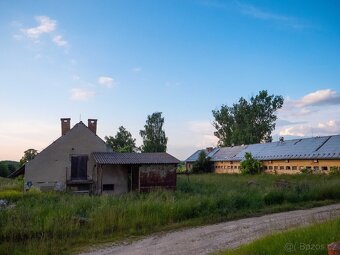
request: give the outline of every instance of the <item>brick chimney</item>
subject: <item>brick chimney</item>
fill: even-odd
[[[70,120],[72,119],[68,118],[61,118],[61,134],[64,135],[70,130]]]
[[[97,119],[88,119],[88,128],[95,134],[96,134],[97,126]]]
[[[213,149],[213,147],[207,147],[206,149],[209,154]]]

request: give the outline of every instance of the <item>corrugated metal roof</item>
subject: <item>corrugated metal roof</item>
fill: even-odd
[[[206,149],[197,150],[197,151],[185,160],[185,162],[194,162],[198,160],[199,156],[199,154],[202,152],[200,151],[204,151],[206,155],[206,157],[208,157],[212,158],[215,154],[216,153],[217,153],[220,148],[217,147],[212,150],[213,151],[208,152],[208,150]]]
[[[219,148],[218,152],[213,156],[211,158],[212,161],[220,161],[229,160],[233,158],[239,153],[247,147],[248,146],[234,146],[232,147],[225,147]]]
[[[96,163],[101,164],[118,164],[122,165],[127,164],[177,164],[181,162],[171,155],[165,152],[161,153],[125,153],[105,152],[94,152],[93,155]]]
[[[204,150],[198,150],[186,159],[185,162],[194,162],[198,160],[199,154],[202,152],[200,151],[204,151],[207,155],[207,150],[203,149]]]
[[[272,160],[295,159],[340,159],[340,135],[336,135],[334,136],[329,136],[308,138],[289,140],[282,142],[276,142],[260,144],[253,144],[245,146],[223,147],[212,157],[211,161],[238,161],[243,160],[245,153],[248,152],[252,154],[255,159],[262,160]]]

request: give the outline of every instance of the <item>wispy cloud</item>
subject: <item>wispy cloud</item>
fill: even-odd
[[[142,71],[142,68],[140,67],[134,67],[134,69],[133,67],[131,71],[137,73]]]
[[[56,45],[60,47],[67,47],[69,46],[68,42],[64,39],[62,35],[58,34],[56,34],[57,30],[57,21],[47,16],[36,16],[35,19],[36,20],[38,24],[34,27],[28,28],[22,28],[20,29],[23,35],[32,40],[36,43],[39,43],[42,36],[46,34],[50,35],[51,41]],[[17,40],[21,39],[20,35],[15,34],[14,37]],[[22,26],[21,24],[17,26]]]
[[[95,91],[89,90],[90,89],[78,88],[74,88],[70,90],[71,94],[71,100],[78,101],[84,101],[89,99],[95,96]]]
[[[306,24],[305,24],[298,19],[294,17],[278,14],[274,12],[266,10],[264,10],[256,6],[242,3],[238,1],[234,1],[237,8],[242,14],[250,17],[253,18],[266,21],[270,21],[296,28],[302,28],[306,27]]]
[[[38,39],[42,34],[49,33],[55,30],[57,25],[57,22],[54,20],[46,16],[36,16],[35,19],[38,23],[38,25],[37,26],[26,29],[22,29],[22,32],[30,38],[34,39]]]
[[[52,40],[53,40],[54,43],[58,46],[62,47],[66,47],[68,46],[68,42],[64,39],[63,38],[61,35],[57,35],[55,36],[54,36]]]
[[[212,8],[216,8],[227,11],[236,11],[241,14],[249,17],[255,19],[271,22],[275,22],[275,23],[294,28],[304,28],[309,26],[298,18],[273,12],[274,11],[268,10],[264,10],[264,9],[254,5],[244,3],[240,1],[230,1],[206,0],[200,2],[204,5]]]
[[[326,89],[322,90],[319,90],[308,94],[301,98],[300,100],[296,101],[296,105],[300,107],[312,106],[329,105],[335,105],[340,104],[340,93],[330,89]]]
[[[324,89],[322,90],[318,90],[307,94],[296,100],[288,98],[286,99],[283,107],[278,113],[279,120],[277,122],[277,127],[275,132],[280,135],[287,136],[302,136],[323,135],[327,135],[340,133],[340,111],[339,107],[333,107],[340,104],[340,93],[330,89]]]
[[[119,84],[119,83],[112,78],[113,77],[105,76],[100,76],[98,79],[98,83],[108,88],[110,88]]]

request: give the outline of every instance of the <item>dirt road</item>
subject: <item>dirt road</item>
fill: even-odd
[[[181,230],[162,234],[153,235],[129,244],[108,246],[104,248],[98,248],[87,253],[82,253],[82,255],[107,255],[111,254],[138,255],[160,254],[164,255],[177,254],[197,255],[198,254],[208,254],[222,249],[233,248],[246,243],[275,231],[282,230],[293,227],[301,226],[323,221],[334,218],[340,217],[340,204],[326,206],[304,210],[299,210],[243,219],[234,221]]]

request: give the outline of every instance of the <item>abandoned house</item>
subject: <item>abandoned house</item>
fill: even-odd
[[[288,140],[286,141],[282,138],[276,142],[244,145],[203,150],[209,158],[211,163],[212,171],[216,173],[240,173],[240,163],[244,158],[246,152],[251,153],[254,158],[262,162],[264,170],[269,173],[288,174],[295,174],[300,173],[304,169],[310,169],[314,171],[328,173],[332,167],[340,168],[340,135],[334,135],[332,136],[327,136]],[[202,150],[198,150],[185,161],[187,170],[191,170],[194,162],[197,161],[199,155]]]
[[[25,190],[35,187],[44,190],[68,190],[81,193],[102,194],[102,193],[117,194],[121,194],[130,191],[147,191],[158,188],[176,189],[176,168],[179,160],[167,153],[115,153],[100,137],[96,135],[97,123],[97,119],[88,119],[88,127],[81,121],[70,129],[70,118],[61,118],[61,136],[49,146],[43,150],[32,160],[26,163],[24,168],[20,169],[24,174],[25,186]]]

